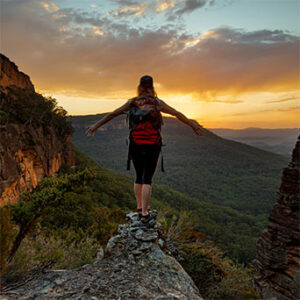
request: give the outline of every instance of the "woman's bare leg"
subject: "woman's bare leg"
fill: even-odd
[[[150,199],[151,198],[152,186],[151,184],[143,184],[142,187],[142,213],[143,215],[147,215],[147,210]]]
[[[140,184],[134,183],[134,190],[137,203],[137,209],[142,208],[142,184]]]

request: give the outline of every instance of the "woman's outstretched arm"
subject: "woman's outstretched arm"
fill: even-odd
[[[160,100],[160,101],[162,108],[162,112],[175,116],[181,121],[187,125],[191,126],[192,128],[198,136],[204,135],[201,129],[202,128],[196,121],[189,119],[183,114],[167,104],[162,100]]]
[[[114,111],[107,114],[101,119],[92,126],[87,128],[86,132],[87,136],[93,136],[96,131],[98,128],[114,118],[120,115],[125,111],[129,109],[130,107],[131,100],[128,100],[125,104],[115,110]]]

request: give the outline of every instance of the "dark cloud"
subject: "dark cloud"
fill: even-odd
[[[229,40],[233,40],[230,42],[239,43],[271,43],[290,42],[298,41],[298,37],[296,37],[287,33],[282,30],[261,30],[250,32],[246,32],[241,29],[233,29],[229,27],[224,26],[216,29],[214,31],[216,35],[219,35],[218,39]]]
[[[186,14],[187,14],[191,13],[200,8],[207,6],[212,6],[216,4],[216,0],[174,0],[174,6],[164,11],[167,20],[171,22],[177,22],[179,18],[180,19]]]
[[[114,2],[121,6],[135,6],[140,4],[141,2],[142,1],[134,0],[113,0],[110,2]]]
[[[175,10],[175,13],[179,15],[192,12],[199,8],[200,8],[206,5],[206,3],[210,2],[212,1],[206,0],[187,0],[183,1],[180,8]]]

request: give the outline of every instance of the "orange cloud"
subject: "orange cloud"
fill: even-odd
[[[291,101],[300,100],[300,98],[295,96],[291,96],[293,97],[287,97],[281,98],[283,99],[268,101],[264,103],[279,103]]]
[[[49,1],[45,2],[47,1],[44,1],[40,2],[40,5],[46,10],[50,12],[54,12],[53,11],[55,12],[59,10],[59,8],[53,3]]]
[[[198,118],[198,121],[203,123],[205,127],[214,128],[218,128],[222,127],[227,128],[236,128],[234,129],[250,127],[273,128],[299,128],[300,122],[300,109],[299,105],[294,107],[274,109],[263,109],[259,111],[237,113],[235,114],[230,114],[219,116],[210,116],[203,118]]]
[[[171,8],[174,7],[175,4],[173,0],[165,0],[163,1],[158,1],[158,6],[156,7],[156,11],[159,12],[161,12]]]

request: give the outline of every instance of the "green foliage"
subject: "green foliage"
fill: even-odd
[[[75,174],[68,174],[57,177],[49,177],[44,179],[33,192],[28,192],[21,194],[20,201],[12,205],[10,204],[6,206],[11,209],[13,221],[21,227],[28,223],[30,221],[37,215],[44,213],[45,208],[54,207],[52,208],[57,208],[66,200],[65,195],[74,191],[79,191],[83,192],[88,189],[88,184],[94,177],[92,170],[87,170],[80,171]]]
[[[40,94],[28,90],[24,90],[14,87],[9,87],[7,93],[8,94],[1,94],[0,103],[0,125],[5,125],[9,123],[16,123],[31,126],[34,128],[42,127],[44,131],[44,135],[50,133],[49,128],[54,128],[58,136],[64,136],[68,133],[73,132],[73,128],[70,122],[67,121],[67,112],[61,107],[57,105],[56,99],[49,97],[45,97]]]
[[[255,257],[256,251],[256,242],[260,232],[267,226],[267,216],[253,216],[242,214],[231,208],[221,206],[199,201],[196,197],[191,197],[165,186],[154,184],[152,198],[150,204],[152,208],[156,208],[160,214],[162,212],[172,215],[183,210],[189,210],[193,211],[193,215],[198,217],[197,230],[205,234],[208,239],[212,241],[226,253],[230,258],[243,263],[248,263]],[[133,181],[128,177],[112,171],[96,164],[85,154],[76,149],[76,157],[80,168],[96,168],[96,177],[90,187],[93,191],[93,199],[98,201],[99,205],[106,206],[110,208],[135,209],[136,205],[133,193]]]
[[[267,220],[266,216],[260,217],[251,216],[239,213],[235,210],[230,208],[203,202],[199,202],[196,198],[193,198],[173,190],[165,186],[154,185],[153,190],[153,198],[151,201],[156,203],[156,199],[159,199],[159,209],[173,207],[169,211],[170,214],[177,214],[183,210],[192,211],[193,215],[197,218],[197,231],[201,232],[206,235],[207,238],[212,241],[225,252],[227,256],[236,261],[247,263],[254,259],[256,252],[256,244],[257,238],[262,230],[267,226]]]
[[[252,287],[253,270],[250,268],[245,268],[243,265],[235,263],[228,258],[224,257],[224,253],[214,246],[214,244],[208,241],[202,233],[197,230],[199,219],[190,212],[186,211],[182,211],[181,213],[170,216],[160,216],[160,223],[169,224],[163,228],[168,237],[172,239],[175,246],[179,251],[179,255],[185,260],[181,264],[191,277],[203,295],[207,299],[259,299]]]
[[[202,232],[208,239],[212,241],[225,252],[227,256],[239,262],[248,263],[255,257],[256,249],[256,242],[260,232],[267,226],[267,216],[262,216],[258,217],[242,214],[233,209],[200,201],[196,197],[193,198],[172,189],[168,187],[154,184],[153,188],[153,192],[150,205],[158,210],[159,214],[163,213],[171,216],[183,210],[191,210],[194,216],[198,217],[197,226],[197,231]],[[95,168],[96,178],[90,186],[94,201],[98,201],[99,205],[111,208],[120,208],[124,210],[135,209],[136,206],[133,191],[133,180],[125,176],[107,169],[95,163],[85,154],[76,149],[76,159],[80,168]]]
[[[19,231],[8,254],[6,261],[10,262],[17,251],[22,241],[40,217],[51,207],[59,208],[63,203],[65,194],[74,191],[79,191],[83,192],[87,189],[87,185],[94,177],[91,171],[86,169],[73,174],[60,175],[60,178],[45,178],[37,188],[32,192],[23,193],[16,205],[8,204],[7,206],[11,211],[12,219],[19,227]]]
[[[45,178],[34,191],[21,195],[19,202],[5,206],[10,212],[10,226],[6,226],[2,219],[0,228],[18,226],[20,234],[30,224],[31,228],[27,231],[10,263],[5,270],[5,280],[10,281],[22,278],[29,274],[31,268],[50,264],[57,268],[74,268],[87,263],[91,263],[96,254],[96,250],[105,245],[110,237],[116,232],[118,224],[125,222],[124,211],[117,206],[121,192],[125,198],[120,182],[123,178],[114,178],[114,174],[106,174],[100,166],[92,166],[87,162],[79,165],[77,170],[64,168],[57,177]],[[99,181],[109,183],[116,181],[115,185],[119,185],[119,192],[112,188],[106,192],[106,184],[99,190]],[[110,208],[102,205],[102,196],[111,200]],[[3,239],[2,244],[11,246],[8,233]],[[78,162],[85,159],[77,153]],[[7,259],[7,252],[3,259]],[[134,198],[130,195],[130,201]],[[37,221],[32,223],[33,219]]]
[[[56,269],[73,269],[85,264],[92,263],[95,259],[99,245],[96,240],[88,237],[84,237],[78,241],[74,238],[74,231],[70,230],[65,230],[64,238],[52,235],[48,236],[41,228],[39,222],[32,231],[24,239],[12,261],[7,267],[3,276],[3,280],[7,283],[9,283],[22,280],[32,272],[38,269],[48,268],[51,266]]]

